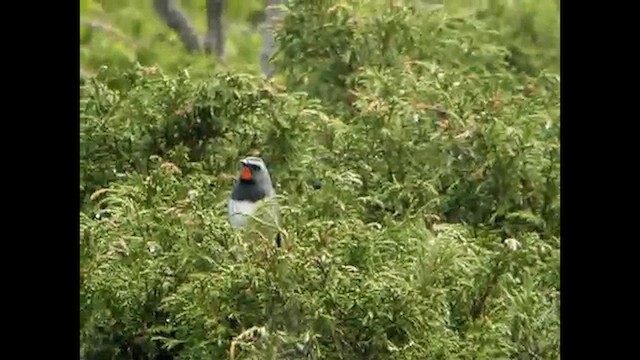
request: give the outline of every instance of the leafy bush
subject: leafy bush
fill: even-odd
[[[513,48],[536,48],[505,27],[515,10],[501,10],[497,4],[465,17],[369,2],[291,1],[279,38],[281,52],[276,60],[284,86],[232,70],[205,76],[138,65],[102,68],[81,84],[81,229],[81,351],[87,359],[173,356],[182,359],[263,359],[267,358],[384,359],[559,358],[559,79],[551,65],[558,56],[553,47],[523,51],[526,66],[513,62]],[[281,196],[286,247],[277,250],[270,242],[250,241],[231,231],[226,221],[226,205],[239,158],[257,150],[266,160]],[[324,186],[317,190],[311,185],[320,179]],[[555,38],[536,35],[552,43]]]

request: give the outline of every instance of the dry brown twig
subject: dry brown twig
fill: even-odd
[[[266,335],[266,328],[262,327],[254,326],[244,331],[233,339],[229,350],[230,358],[234,359],[236,355],[236,349],[237,345],[241,343],[243,344],[254,343],[258,340]]]

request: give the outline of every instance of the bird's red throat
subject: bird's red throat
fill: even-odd
[[[241,179],[244,180],[251,180],[252,178],[252,173],[250,169],[250,168],[245,166],[245,167],[242,168],[241,175]]]

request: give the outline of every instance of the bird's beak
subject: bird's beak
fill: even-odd
[[[241,179],[244,180],[251,180],[252,178],[252,174],[251,170],[248,166],[244,165],[241,171]]]

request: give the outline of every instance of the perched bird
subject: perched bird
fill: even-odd
[[[229,221],[232,227],[238,229],[247,229],[253,216],[266,223],[267,228],[277,229],[279,225],[279,207],[274,197],[276,194],[269,172],[263,160],[258,157],[246,157],[240,161],[241,165],[240,176],[233,189],[228,204],[228,211]],[[281,246],[281,233],[277,231],[275,242],[277,246]]]

